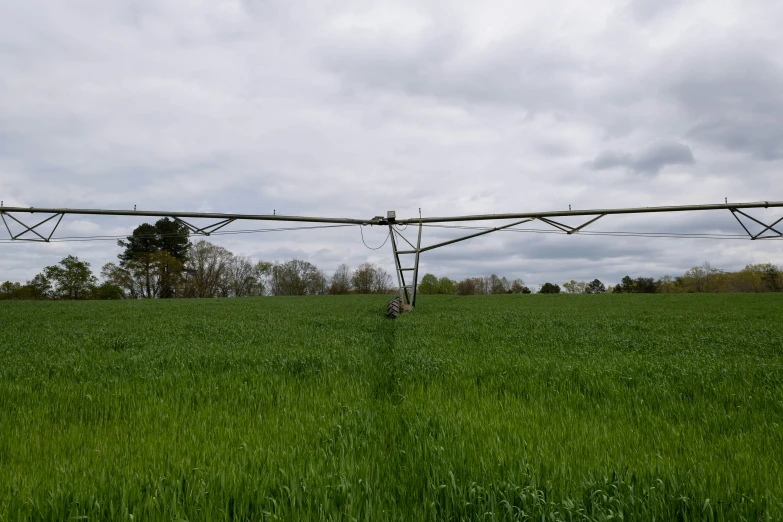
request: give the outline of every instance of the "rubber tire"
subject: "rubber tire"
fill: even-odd
[[[396,319],[400,315],[401,311],[401,298],[397,297],[397,298],[390,300],[387,304],[387,308],[386,317],[390,319]]]

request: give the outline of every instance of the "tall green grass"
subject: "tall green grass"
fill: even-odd
[[[385,298],[366,296],[110,302],[9,302],[0,304],[0,520],[520,520],[781,520],[783,510],[783,294],[739,295],[488,296],[468,297],[425,296],[417,310],[394,321],[384,319]]]

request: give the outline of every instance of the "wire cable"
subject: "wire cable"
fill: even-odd
[[[687,239],[722,239],[749,240],[750,236],[739,234],[701,233],[648,232],[620,231],[578,231],[573,234],[600,236],[625,237],[645,237],[664,238]],[[520,229],[508,228],[497,231],[505,232],[570,235],[567,232],[558,230],[546,229],[536,229],[526,228]],[[463,226],[465,225],[444,225],[424,224],[425,227],[484,231],[493,230],[493,227]],[[783,239],[783,237],[770,237],[764,239]]]
[[[106,235],[86,236],[64,236],[51,238],[50,242],[79,242],[102,241],[111,241],[127,239],[129,236],[140,239],[177,237],[181,234],[157,234],[153,235],[141,235],[135,236],[129,235],[115,236]],[[339,224],[335,225],[306,226],[294,227],[288,227],[226,231],[215,231],[208,236],[245,234],[307,230],[334,228],[352,227],[357,225],[345,224]],[[0,239],[0,243],[8,243],[22,241],[26,239]],[[206,234],[194,234],[194,236],[206,236]]]
[[[614,231],[589,231],[581,230],[573,234],[593,236],[622,237],[670,238],[677,239],[712,239],[749,240],[749,236],[741,234],[656,232]],[[225,230],[213,232],[209,236],[234,235],[323,229],[352,227],[358,225],[346,224],[335,224],[333,225],[322,225],[257,229]],[[63,236],[50,238],[49,242],[76,242],[109,241],[123,240],[132,237],[141,239],[146,238],[176,237],[180,234],[131,236],[123,235]],[[569,235],[565,231],[548,229],[516,228],[498,230],[502,232]],[[459,225],[421,224],[425,227],[462,230],[483,231],[493,230],[493,227],[486,227]],[[388,242],[389,234],[379,247],[373,248],[366,244],[361,226],[359,226],[364,246],[371,250],[379,250]],[[26,239],[21,239],[2,238],[0,244],[17,243]],[[768,236],[757,240],[783,240],[783,236]],[[207,235],[193,233],[194,236]],[[29,242],[41,242],[41,240],[33,240]]]
[[[370,250],[378,250],[384,246],[387,242],[391,234],[391,232],[388,233],[384,241],[379,247],[375,248],[369,247],[365,241],[363,234],[363,231],[362,226],[359,226],[362,240],[364,246]]]

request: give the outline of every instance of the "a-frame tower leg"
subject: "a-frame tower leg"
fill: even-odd
[[[394,318],[401,313],[412,309],[416,302],[418,278],[418,271],[421,248],[422,224],[419,223],[416,247],[411,243],[396,229],[394,223],[389,223],[389,229],[399,290],[399,296],[388,303],[387,310],[387,317]],[[409,245],[411,249],[399,249],[400,239]],[[413,266],[406,265],[402,259],[408,259],[413,256]]]

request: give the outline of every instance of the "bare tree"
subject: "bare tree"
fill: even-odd
[[[353,286],[356,292],[362,294],[367,294],[372,293],[375,281],[375,266],[369,263],[363,263],[354,271],[351,280]]]
[[[477,277],[472,278],[467,278],[457,283],[455,289],[457,295],[482,295],[487,293],[486,288],[486,283],[485,278]]]
[[[572,280],[569,282],[563,284],[563,288],[570,294],[580,294],[585,293],[588,284],[584,281],[578,281]]]
[[[202,240],[190,247],[184,271],[186,275],[184,287],[184,294],[188,297],[215,297],[221,294],[221,286],[224,281],[224,276],[227,270],[233,254],[226,249]]]
[[[329,293],[334,295],[347,294],[351,291],[351,271],[347,264],[341,264],[337,269],[332,277],[330,286],[329,287]]]
[[[493,274],[486,280],[485,286],[487,289],[487,293],[494,294],[506,294],[509,288],[509,283],[505,277],[501,278],[494,274]]]
[[[370,263],[364,263],[355,270],[351,279],[352,284],[357,293],[363,294],[374,293],[388,293],[392,287],[392,278],[384,269]]]
[[[527,287],[522,279],[517,278],[513,280],[510,286],[510,292],[514,294],[518,294],[531,293],[530,289]]]
[[[282,264],[276,263],[271,270],[271,290],[274,295],[316,295],[326,293],[326,279],[322,271],[309,262],[297,259],[293,259]]]
[[[384,294],[389,293],[392,289],[392,278],[384,269],[380,267],[376,267],[375,272],[375,276],[373,284],[373,292],[379,294]]]
[[[265,261],[258,261],[254,267],[255,276],[257,281],[256,292],[254,295],[266,295],[271,292],[272,282],[272,275],[274,263]]]
[[[249,258],[241,256],[232,256],[228,261],[221,286],[221,293],[225,296],[242,297],[256,295],[260,295],[258,288],[259,282],[256,268]]]

